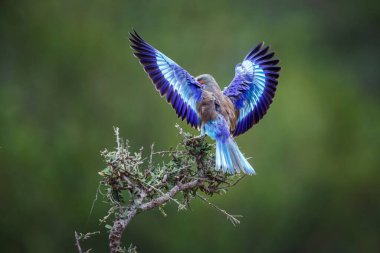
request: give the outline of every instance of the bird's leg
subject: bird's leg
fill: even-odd
[[[204,139],[206,136],[205,130],[203,126],[202,125],[200,135],[192,137],[194,138],[192,139]]]
[[[199,136],[195,136],[194,138],[199,139],[207,137],[206,136],[205,129],[203,125],[201,127],[201,131]]]
[[[206,135],[205,134],[201,134],[197,136],[195,136],[191,139],[202,139],[206,138]]]
[[[200,137],[205,136],[205,130],[203,125],[202,124],[201,130]]]

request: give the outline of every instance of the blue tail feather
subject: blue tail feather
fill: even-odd
[[[242,172],[250,175],[255,174],[255,171],[241,152],[232,137],[230,137],[224,140],[216,140],[216,169],[219,170],[222,168],[223,172],[232,174]]]
[[[240,151],[238,147],[233,138],[230,134],[230,130],[226,121],[222,115],[218,114],[217,120],[211,120],[202,126],[201,131],[201,135],[206,134],[213,139],[216,140],[216,157],[215,155],[216,171],[222,169],[223,172],[232,174],[241,172],[252,175],[256,173],[242,153]]]

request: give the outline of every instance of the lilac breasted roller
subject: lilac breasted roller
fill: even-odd
[[[274,53],[268,53],[269,47],[262,42],[249,52],[242,62],[235,67],[235,76],[229,85],[222,91],[213,77],[207,73],[194,77],[172,60],[145,41],[135,31],[130,34],[131,47],[161,96],[165,96],[167,102],[171,104],[179,117],[196,129],[200,130],[202,135],[207,135],[216,141],[216,171],[221,169],[225,173],[238,173],[255,174],[255,171],[240,151],[233,138],[246,132],[264,116],[272,102],[278,82],[280,67],[278,66],[279,60],[273,59]]]

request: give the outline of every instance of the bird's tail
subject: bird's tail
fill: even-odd
[[[232,137],[228,137],[227,139],[223,140],[216,140],[216,169],[219,170],[222,168],[223,172],[232,174],[241,172],[252,175],[252,174],[256,174],[255,171],[244,156],[240,151],[236,143]]]

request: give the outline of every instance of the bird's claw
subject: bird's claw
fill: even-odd
[[[194,140],[199,139],[204,139],[206,135],[202,134],[204,135],[201,134],[200,135],[192,137],[192,139],[196,139]]]

